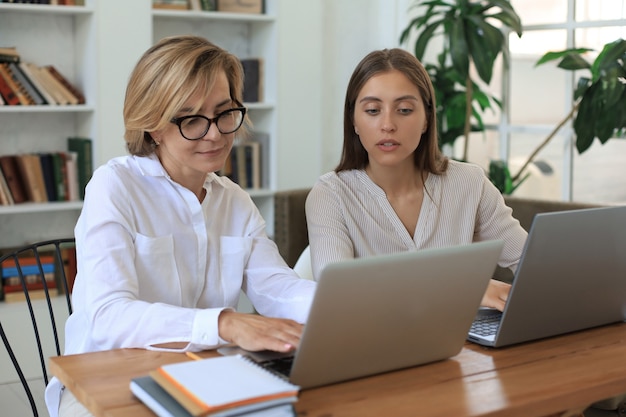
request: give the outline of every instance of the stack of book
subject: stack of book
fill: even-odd
[[[61,267],[66,277],[69,292],[71,292],[76,274],[77,269],[75,247],[61,248],[61,259],[62,265],[59,265],[53,254],[49,252],[42,252],[39,257],[41,265],[41,271],[34,255],[20,255],[19,260],[20,268],[25,285],[31,299],[45,298],[44,280],[51,297],[64,292],[65,287],[59,282],[63,277]],[[25,300],[24,290],[18,269],[14,258],[8,258],[0,264],[0,275],[2,279],[1,287],[3,295],[0,299],[8,302],[21,301]]]
[[[271,373],[250,360],[240,355],[232,355],[164,365],[145,376],[136,378],[131,381],[130,387],[135,396],[160,417],[243,416],[291,417],[295,415],[293,405],[297,400],[299,387]]]
[[[20,55],[15,47],[0,47],[0,105],[70,105],[85,104],[85,95],[52,65],[39,66],[32,63],[22,61]]]
[[[50,295],[57,295],[57,289],[55,275],[55,263],[52,256],[40,256],[42,271],[34,257],[20,259],[20,266],[25,285],[31,299],[43,298],[45,294],[44,285],[44,279]],[[25,299],[24,291],[18,269],[12,259],[4,261],[0,266],[2,270],[2,284],[5,301],[9,302],[16,301],[21,301]]]
[[[0,205],[10,205],[28,202],[76,201],[84,199],[84,189],[91,176],[93,167],[92,156],[92,143],[89,138],[71,137],[68,141],[68,150],[56,152],[28,153],[0,156]]]

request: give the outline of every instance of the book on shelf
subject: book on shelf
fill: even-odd
[[[269,164],[262,162],[268,157],[269,141],[269,135],[261,132],[255,132],[251,138],[234,144],[230,155],[227,159],[224,166],[217,174],[228,177],[245,189],[259,189],[267,186],[268,174],[266,167]]]
[[[90,138],[80,137],[69,137],[67,140],[69,151],[77,153],[77,165],[79,200],[84,199],[85,188],[92,175],[93,169],[92,142]]]
[[[38,289],[40,284],[42,286],[41,273],[42,273],[45,280],[49,285],[49,287],[56,287],[55,272],[55,267],[54,260],[51,260],[45,263],[42,260],[41,271],[38,264],[30,265],[20,265],[20,270],[24,279],[24,282],[28,288]],[[3,285],[5,288],[5,292],[10,292],[7,287],[15,287],[11,289],[14,290],[21,291],[21,280],[17,266],[12,266],[2,268],[2,275]]]
[[[0,47],[0,62],[13,62],[17,63],[20,62],[21,58],[19,52],[18,52],[16,47]]]
[[[152,0],[152,6],[154,9],[177,10],[188,10],[190,7],[188,0]]]
[[[6,105],[21,105],[20,100],[16,93],[15,93],[11,84],[10,85],[1,72],[0,75],[0,95],[3,99]]]
[[[65,277],[69,292],[71,293],[73,288],[74,283],[77,272],[77,268],[76,249],[74,245],[70,247],[61,248],[61,255],[63,270],[65,274]],[[64,293],[64,287],[61,281],[63,279],[63,275],[61,273],[61,268],[57,268],[57,272],[55,276],[57,283],[56,287],[57,287],[60,293]]]
[[[17,96],[20,105],[28,105],[32,104],[32,100],[27,94],[23,87],[17,83],[9,67],[8,63],[0,63],[0,76],[4,78],[5,81],[13,91],[13,93]]]
[[[46,65],[42,68],[46,70],[62,85],[72,98],[70,101],[73,104],[85,104],[86,102],[85,96],[83,94],[74,84],[70,83],[68,79],[60,73],[54,65]]]
[[[248,140],[241,143],[236,146],[237,154],[238,182],[242,188],[253,189],[261,189],[261,155],[260,142],[252,140]]]
[[[45,101],[45,104],[50,105],[56,105],[57,103],[55,99],[42,82],[39,77],[38,71],[35,65],[31,63],[23,62],[23,61],[18,64],[23,73],[28,77],[30,81],[34,88],[36,88]]]
[[[17,164],[17,160],[15,155],[2,155],[0,158],[0,167],[10,190],[14,203],[18,204],[24,202],[28,199],[24,183],[19,172],[19,168]]]
[[[31,99],[32,104],[38,105],[42,105],[47,104],[45,99],[34,85],[28,76],[23,71],[18,63],[8,63],[9,67],[14,77],[23,88]]]
[[[69,201],[68,190],[69,186],[67,177],[66,162],[66,154],[63,152],[56,152],[52,153],[51,152],[52,160],[53,180],[57,199],[57,201]]]
[[[233,416],[286,404],[292,404],[297,401],[299,386],[292,384],[261,367],[244,356],[232,355],[164,365],[149,374],[156,382],[193,416]]]
[[[53,162],[53,158],[52,153],[40,153],[39,156],[42,171],[46,193],[47,201],[58,201],[57,190],[57,185],[55,181],[55,176]]]
[[[61,105],[66,105],[70,104],[70,102],[63,90],[60,86],[59,82],[47,71],[45,69],[34,64],[28,64],[32,74],[38,81],[42,86],[45,91],[50,95],[55,103]]]
[[[4,302],[10,303],[11,302],[23,302],[27,299],[23,291],[19,292],[10,292],[4,294]],[[44,289],[37,289],[28,291],[29,297],[32,300],[42,299],[46,298],[46,294]],[[49,288],[48,291],[49,296],[53,297],[58,295],[58,288]]]
[[[200,4],[202,12],[203,11],[216,11],[217,7],[216,2],[216,0],[200,0]]]
[[[244,73],[243,100],[248,103],[262,102],[264,99],[263,76],[263,58],[243,58],[245,59],[240,59]]]
[[[0,205],[7,206],[15,204],[7,182],[4,175],[0,170]]]
[[[19,261],[20,266],[19,271],[16,265],[14,259],[8,259],[3,262],[1,268],[2,286],[6,301],[16,301],[25,299],[23,293],[25,288],[35,298],[39,298],[39,296],[45,294],[45,289],[54,290],[54,294],[57,295],[57,288],[55,276],[55,265],[53,256],[41,255],[39,259],[40,265],[33,255],[28,256],[20,256]]]
[[[65,155],[66,176],[68,185],[67,192],[67,201],[76,201],[80,200],[80,195],[78,181],[78,152],[68,151]]]
[[[259,167],[258,169],[260,177],[260,188],[270,188],[270,137],[268,133],[259,131],[254,131],[249,141],[258,143],[259,151]]]
[[[217,0],[217,11],[223,12],[242,13],[260,14],[264,13],[264,0],[248,0],[244,1],[238,0]]]
[[[48,202],[44,179],[39,156],[36,154],[16,154],[16,160],[19,172],[25,187],[26,192],[29,201],[36,202]]]

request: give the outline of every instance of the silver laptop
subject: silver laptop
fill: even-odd
[[[221,354],[244,354],[263,366],[272,369],[282,366],[291,382],[305,389],[450,358],[461,351],[468,331],[496,265],[503,246],[503,241],[488,241],[468,245],[362,258],[329,265],[322,273],[298,349],[291,359],[278,358],[284,354],[272,352],[247,352],[235,347],[219,348]]]
[[[488,346],[497,347],[548,337],[626,320],[626,206],[616,206],[536,214],[534,218],[504,311],[481,309],[468,335],[468,340]],[[495,323],[496,328],[489,329]]]

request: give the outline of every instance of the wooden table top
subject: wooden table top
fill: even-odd
[[[626,322],[498,349],[482,347],[468,342],[459,354],[448,360],[318,388],[301,391],[295,407],[299,416],[342,417],[373,415],[416,416],[488,416],[525,417],[554,415],[573,416],[594,402],[626,392]],[[190,360],[186,355],[178,353],[156,352],[139,349],[119,349],[108,351],[50,358],[50,369],[96,417],[130,417],[153,416],[150,410],[132,396],[129,386],[131,378],[143,376],[160,365]],[[204,358],[217,355],[215,350],[200,353]]]

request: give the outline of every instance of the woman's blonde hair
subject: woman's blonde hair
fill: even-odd
[[[240,60],[232,54],[201,37],[195,36],[171,36],[163,39],[146,51],[136,65],[130,77],[126,92],[123,112],[125,128],[125,139],[128,151],[133,155],[144,156],[154,153],[155,143],[150,132],[164,128],[180,110],[191,96],[198,94],[208,96],[215,82],[216,76],[220,71],[224,72],[228,80],[231,99],[238,105],[242,102],[243,84],[243,70]],[[246,133],[244,127],[237,133]]]

